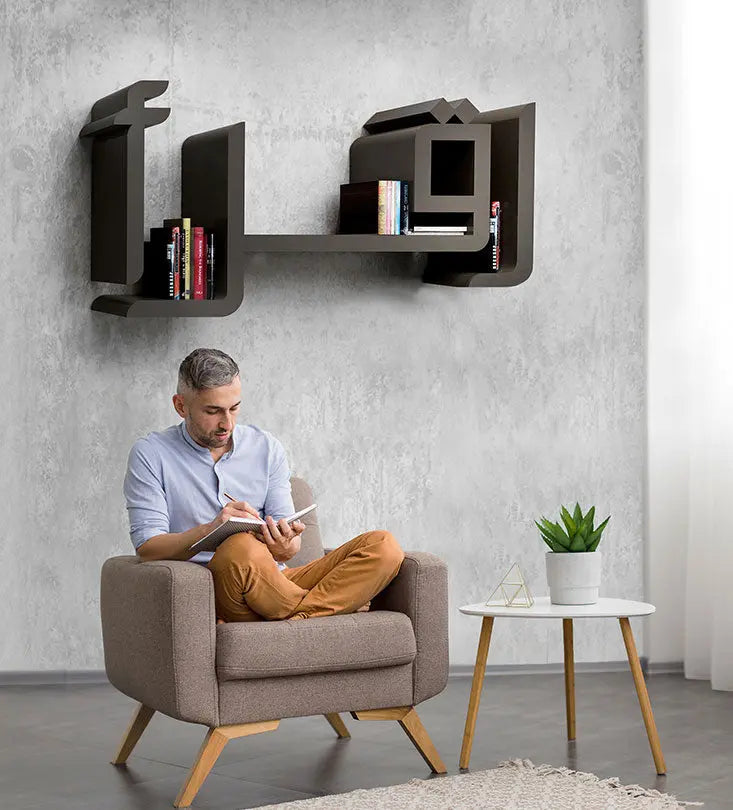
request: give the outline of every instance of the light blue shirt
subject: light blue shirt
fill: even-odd
[[[163,431],[153,432],[135,442],[129,455],[123,490],[127,503],[131,539],[136,550],[150,538],[161,534],[182,532],[213,520],[229,500],[223,492],[248,503],[259,511],[260,516],[270,515],[277,520],[293,513],[289,466],[281,443],[270,434],[252,425],[236,425],[232,435],[232,447],[215,463],[208,448],[195,443],[182,422]],[[190,561],[207,564],[214,552],[199,552]]]

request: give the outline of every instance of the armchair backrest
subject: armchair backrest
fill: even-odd
[[[322,556],[324,552],[317,518],[318,508],[304,517],[303,521],[307,527],[302,536],[301,551],[288,562],[289,567],[296,567],[307,563]],[[292,495],[295,509],[297,512],[315,502],[311,488],[303,479],[296,477],[291,477],[291,484]]]

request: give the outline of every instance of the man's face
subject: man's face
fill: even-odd
[[[175,409],[184,420],[189,434],[197,443],[210,449],[222,448],[228,445],[237,419],[241,396],[241,381],[237,375],[229,385],[198,391],[186,391],[183,395],[179,394],[174,395],[173,402]]]

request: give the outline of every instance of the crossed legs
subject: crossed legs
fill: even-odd
[[[219,546],[208,565],[213,575],[217,617],[226,621],[254,621],[317,617],[355,612],[389,584],[399,571],[404,555],[393,535],[385,531],[371,531],[358,536],[322,557],[302,566],[279,570],[266,545],[249,533],[240,533],[231,536]]]

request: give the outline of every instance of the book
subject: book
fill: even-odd
[[[164,227],[150,228],[150,240],[144,245],[144,271],[142,281],[142,291],[145,296],[162,299],[173,299],[175,292],[175,245],[173,229]]]
[[[394,225],[393,234],[401,234],[401,188],[402,182],[398,180],[394,182],[394,209],[395,213],[394,218]]]
[[[196,300],[203,300],[205,296],[206,270],[205,265],[205,242],[204,227],[192,227],[193,241],[193,263],[192,298]]]
[[[488,246],[490,251],[492,268],[492,272],[498,272],[500,268],[501,232],[501,204],[498,200],[491,203],[490,227],[490,233]]]
[[[206,255],[207,261],[206,296],[208,300],[214,300],[214,273],[215,251],[215,240],[213,232],[206,232]]]
[[[180,250],[181,262],[181,298],[187,300],[191,298],[192,286],[191,265],[192,261],[191,240],[191,219],[187,217],[174,219],[164,219],[164,226],[172,228],[179,227],[181,235],[181,246]]]
[[[181,235],[180,228],[177,226],[172,228],[173,248],[173,265],[174,283],[173,296],[174,300],[180,300],[181,296]]]
[[[168,293],[167,297],[170,299],[174,299],[175,295],[175,266],[174,261],[175,249],[175,245],[172,241],[166,244],[166,255],[168,275]]]
[[[391,235],[394,233],[394,181],[388,179],[387,183],[386,200],[386,234]]]
[[[466,233],[468,229],[468,226],[454,225],[414,225],[413,228],[414,233],[421,233],[430,232],[451,234]]]
[[[410,225],[409,216],[409,185],[407,181],[402,181],[401,186],[401,233],[405,234],[409,232]]]
[[[388,180],[374,180],[357,183],[341,184],[340,189],[340,215],[339,232],[344,233],[366,233],[383,234],[388,233],[389,222],[388,213]]]
[[[417,232],[413,230],[407,232],[407,235],[418,236],[431,236],[454,237],[464,237],[466,234],[462,232],[456,232],[434,231],[435,230],[427,231],[423,231]]]
[[[264,520],[253,518],[247,518],[231,517],[191,546],[188,550],[194,550],[198,553],[202,551],[213,551],[226,539],[233,534],[241,532],[251,532],[257,536],[262,534],[262,526],[267,524]],[[314,510],[317,505],[313,504],[297,512],[284,519],[290,524]]]
[[[386,209],[387,205],[387,185],[386,181],[377,181],[378,185],[378,198],[377,202],[378,222],[378,227],[375,233],[382,234],[387,234],[387,213]],[[370,229],[368,232],[374,233],[375,231]]]

